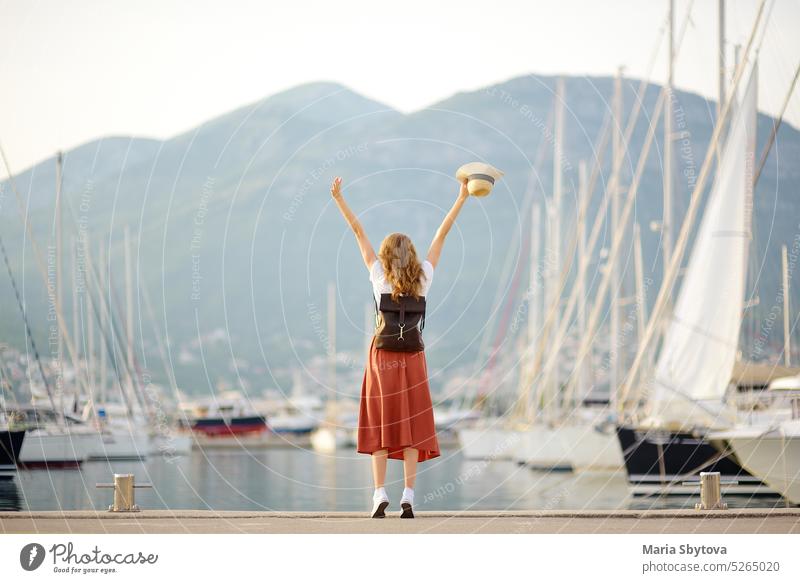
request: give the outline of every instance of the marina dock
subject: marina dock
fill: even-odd
[[[391,507],[386,519],[369,519],[364,513],[342,512],[277,512],[186,510],[145,510],[133,513],[113,513],[105,511],[64,511],[0,512],[0,533],[71,534],[101,533],[106,534],[202,533],[215,534],[231,533],[298,534],[392,534],[407,533],[430,534],[592,534],[733,534],[744,533],[783,534],[800,534],[800,508],[714,511],[669,510],[647,511],[626,510],[612,511],[487,511],[419,512],[415,520],[400,520]]]

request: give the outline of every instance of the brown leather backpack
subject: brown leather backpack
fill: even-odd
[[[421,333],[424,327],[426,303],[425,296],[420,296],[418,300],[411,296],[400,296],[398,302],[393,301],[390,293],[382,293],[379,307],[376,302],[376,320],[375,345],[377,349],[406,352],[418,352],[424,350],[424,344]]]

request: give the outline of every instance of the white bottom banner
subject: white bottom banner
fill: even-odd
[[[315,581],[381,581],[406,583],[417,578],[423,581],[536,581],[543,577],[591,582],[604,581],[779,581],[800,581],[798,538],[792,535],[341,535],[180,534],[156,535],[92,535],[12,534],[0,536],[0,581],[142,581],[169,578],[199,577],[201,581],[246,579]]]

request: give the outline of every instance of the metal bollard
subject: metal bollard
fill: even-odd
[[[114,483],[101,483],[95,484],[97,488],[114,488],[114,503],[108,507],[108,511],[115,512],[137,512],[141,510],[135,503],[134,488],[151,488],[153,484],[135,484],[133,474],[114,474]]]
[[[701,502],[695,505],[695,510],[723,510],[727,509],[727,504],[721,501],[721,481],[719,472],[700,472]]]

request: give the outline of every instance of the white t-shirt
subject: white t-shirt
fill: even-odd
[[[372,282],[374,298],[379,306],[380,304],[380,296],[384,293],[391,293],[393,290],[392,285],[387,280],[382,266],[380,260],[375,259],[370,269],[370,281]],[[422,264],[424,275],[422,285],[421,295],[427,296],[432,281],[434,269],[432,264],[426,259]]]

